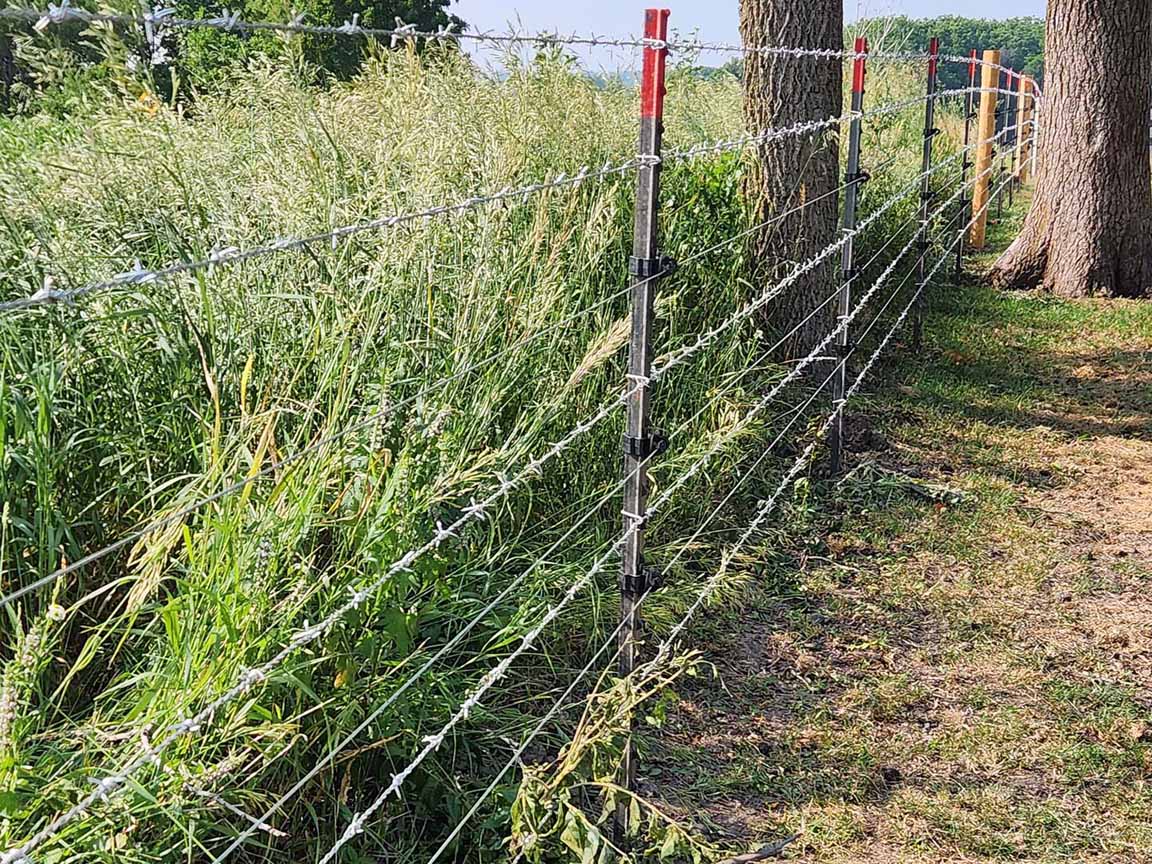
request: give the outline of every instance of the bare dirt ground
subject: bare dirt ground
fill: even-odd
[[[973,283],[959,290],[939,309],[924,357],[900,361],[856,419],[874,452],[854,454],[865,465],[814,514],[798,514],[818,544],[798,543],[760,570],[742,608],[714,614],[697,644],[716,672],[684,687],[664,729],[643,741],[644,792],[725,847],[745,852],[793,836],[782,857],[813,862],[1152,862],[1152,319],[1151,304],[1058,301],[1032,296],[1001,296]],[[921,492],[941,485],[964,494],[957,504]]]

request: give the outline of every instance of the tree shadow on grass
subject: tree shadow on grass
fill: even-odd
[[[942,534],[979,525],[969,512],[950,520],[929,503],[890,501],[846,518],[862,536],[877,533],[876,524],[888,522],[891,541],[846,552],[822,542],[837,519],[829,513],[822,538],[793,539],[790,553],[762,569],[742,608],[698,617],[693,641],[717,672],[685,683],[664,731],[642,735],[641,791],[718,839],[762,843],[793,832],[802,813],[806,836],[793,852],[847,849],[870,836],[881,813],[890,813],[889,842],[906,830],[937,848],[938,860],[975,855],[985,860],[1049,851],[1064,842],[1039,830],[1072,791],[1054,788],[1053,768],[1038,757],[1000,777],[954,756],[935,758],[932,729],[956,723],[962,735],[983,716],[1026,716],[1033,685],[1015,687],[1005,676],[1029,671],[964,663],[964,652],[1007,650],[1015,638],[1012,621],[966,606],[968,586],[936,593],[935,585],[968,583],[974,563],[936,548],[926,559],[901,544],[923,523],[939,517]],[[1034,432],[1063,443],[1088,438],[1152,438],[1152,356],[1138,338],[1081,339],[1079,316],[1099,313],[1041,299],[1000,295],[971,285],[941,302],[929,327],[935,344],[917,357],[905,352],[872,382],[863,413],[882,433],[866,436],[872,444],[890,434],[916,446],[900,450],[901,468],[926,475],[957,473],[998,477],[1016,488],[1047,488],[1063,480],[1042,452],[1021,464]],[[966,682],[944,682],[945,668],[958,652]],[[837,494],[817,504],[830,510],[843,504]],[[914,793],[896,806],[890,803],[902,788]],[[983,562],[983,580],[997,569]]]

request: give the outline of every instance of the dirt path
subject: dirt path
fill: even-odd
[[[749,849],[795,833],[785,857],[816,862],[1152,861],[1152,311],[1149,304],[1067,303],[1036,297],[1005,297],[972,284],[954,293],[929,329],[935,340],[919,363],[905,359],[858,418],[874,451],[856,459],[962,491],[966,500],[954,505],[929,500],[883,471],[866,469],[842,488],[832,512],[808,516],[802,534],[823,538],[817,547],[799,546],[760,573],[744,609],[712,616],[699,641],[718,674],[685,689],[662,734],[646,741],[644,791],[725,845]]]

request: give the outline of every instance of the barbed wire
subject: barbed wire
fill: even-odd
[[[392,48],[406,41],[442,43],[476,42],[497,45],[568,46],[655,49],[684,54],[709,53],[774,56],[799,59],[894,61],[899,62],[928,62],[934,56],[924,51],[857,51],[841,48],[771,45],[747,45],[729,42],[642,38],[631,35],[621,37],[596,34],[565,34],[545,31],[534,34],[477,30],[457,32],[451,25],[425,31],[397,17],[395,27],[363,26],[357,13],[340,25],[306,24],[304,15],[298,15],[290,21],[252,21],[244,19],[238,11],[225,10],[223,15],[197,18],[179,17],[174,8],[156,8],[138,15],[89,11],[72,7],[69,0],[43,8],[11,7],[0,9],[0,18],[33,22],[37,30],[70,22],[97,23],[179,30],[209,29],[233,33],[277,32],[285,34],[387,40]],[[939,61],[970,63],[972,58],[937,54]],[[977,63],[1013,71],[977,58]]]
[[[105,280],[73,289],[60,290],[48,285],[29,297],[0,302],[0,313],[53,303],[72,303],[87,295],[119,287],[151,284],[179,275],[242,263],[259,257],[290,251],[299,251],[319,243],[336,243],[358,234],[390,228],[416,221],[457,214],[491,204],[519,198],[527,198],[546,191],[566,187],[577,187],[583,183],[630,172],[642,167],[659,163],[656,157],[636,156],[616,164],[609,162],[598,168],[586,165],[571,173],[561,173],[551,178],[517,188],[507,187],[498,191],[469,197],[456,202],[347,225],[334,229],[305,236],[279,239],[265,245],[243,250],[233,246],[220,247],[204,258],[181,262],[159,269],[146,269],[138,263],[134,269]]]
[[[210,724],[219,710],[263,681],[293,653],[328,632],[350,611],[365,602],[369,595],[397,573],[408,568],[415,559],[440,545],[455,534],[467,522],[484,517],[487,508],[508,494],[528,476],[539,472],[543,464],[560,453],[579,437],[604,419],[632,394],[688,359],[730,327],[770,301],[804,273],[808,272],[843,245],[849,234],[813,258],[799,265],[793,274],[729,319],[719,328],[709,331],[694,343],[674,353],[652,375],[650,379],[612,402],[590,420],[577,425],[570,433],[550,448],[544,456],[532,461],[513,479],[503,479],[495,492],[481,504],[473,504],[458,521],[448,528],[439,527],[433,539],[397,560],[380,578],[367,587],[354,592],[351,599],[318,624],[298,631],[272,659],[257,667],[244,670],[232,687],[199,712],[169,727],[168,735],[142,755],[135,758],[120,772],[95,781],[95,789],[37,833],[24,844],[5,853],[0,859],[5,864],[26,859],[28,854],[96,803],[121,792],[130,777],[159,757],[163,750],[181,737],[198,732],[206,724]],[[96,290],[117,285],[143,284],[198,267],[214,266],[247,260],[260,254],[296,248],[325,239],[334,240],[361,231],[390,226],[413,219],[427,218],[507,198],[530,194],[563,185],[582,182],[593,177],[617,173],[653,164],[642,156],[616,166],[607,166],[600,172],[580,172],[572,178],[562,175],[552,180],[515,190],[504,190],[489,196],[476,196],[454,205],[446,205],[417,213],[389,217],[310,237],[279,241],[267,247],[245,251],[225,249],[200,262],[183,262],[160,271],[146,271],[140,268],[109,281],[66,292],[55,292],[39,299],[39,303],[57,301],[69,294],[72,300]],[[861,232],[911,189],[898,194],[860,224],[854,233]],[[671,160],[697,158],[701,151],[668,154]],[[3,599],[5,605],[34,587]],[[107,554],[133,541],[124,541],[102,554]],[[89,557],[71,567],[80,566],[96,559]],[[11,302],[0,306],[0,310],[16,308]],[[728,147],[741,146],[734,142],[717,142]],[[226,492],[205,501],[219,500]],[[939,163],[928,174],[947,163]],[[250,480],[233,488],[244,488]],[[916,100],[907,104],[916,104],[924,100]],[[917,185],[924,175],[917,178]]]
[[[629,173],[644,167],[694,160],[703,156],[743,149],[769,141],[801,136],[855,120],[896,113],[923,103],[930,97],[920,97],[880,106],[861,112],[847,112],[839,116],[802,122],[738,137],[694,145],[686,149],[669,151],[662,156],[638,155],[617,163],[609,161],[598,167],[588,165],[527,185],[471,196],[455,202],[345,225],[331,230],[298,237],[281,238],[247,249],[221,243],[207,256],[154,269],[144,268],[138,260],[133,269],[104,280],[69,289],[58,289],[49,278],[40,290],[29,296],[0,302],[0,314],[53,304],[70,305],[89,295],[122,287],[157,284],[181,275],[235,265],[266,256],[302,250],[321,243],[335,245],[355,235],[388,229],[413,222],[461,214],[487,205],[523,198],[566,187],[578,188],[582,184]],[[938,92],[932,99],[974,92],[973,88]],[[990,88],[998,92],[1012,92]]]
[[[914,180],[888,199],[862,220],[854,229],[843,231],[837,239],[805,261],[796,265],[788,276],[710,330],[706,331],[696,340],[709,343],[730,327],[746,319],[784,292],[803,276],[817,267],[841,249],[847,242],[865,231],[903,198],[917,190],[925,177],[937,173],[976,148],[995,141],[1005,134],[1005,130],[1001,130],[990,137],[958,149],[956,153],[933,165],[927,172],[918,174]],[[696,343],[689,344],[668,354],[665,362],[674,363],[681,352],[695,353],[699,349]],[[665,367],[658,364],[651,374],[652,380],[657,380],[668,371]]]

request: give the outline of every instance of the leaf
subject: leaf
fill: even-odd
[[[248,415],[247,400],[247,392],[251,377],[255,358],[255,354],[250,354],[247,359],[240,381],[240,401],[241,411],[244,416]]]
[[[253,457],[246,479],[249,481],[245,486],[241,494],[241,505],[246,504],[255,485],[251,482],[259,474],[263,464],[264,458],[272,439],[277,415],[273,414],[262,434],[256,452]]]
[[[596,860],[601,844],[601,839],[599,831],[593,826],[588,833],[581,857],[581,864],[596,864]]]
[[[21,814],[25,800],[24,796],[14,791],[5,791],[0,793],[0,815],[12,819],[19,817]]]
[[[388,635],[392,637],[398,654],[402,656],[408,656],[412,646],[412,637],[409,617],[401,608],[393,607],[385,612],[383,616],[383,626]]]
[[[670,829],[667,832],[659,853],[661,860],[672,858],[675,854],[678,846],[676,833]]]
[[[572,812],[568,811],[566,815],[565,824],[565,828],[561,834],[560,839],[565,845],[575,853],[579,855],[583,853],[582,827],[576,819]]]

